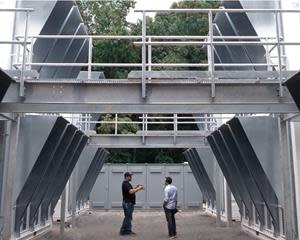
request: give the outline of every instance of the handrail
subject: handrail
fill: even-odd
[[[144,10],[138,9],[134,10],[134,12],[138,12],[155,13],[206,13],[210,12],[210,11],[215,13],[219,12],[238,13],[255,12],[259,12],[266,13],[264,12],[269,12],[294,13],[300,13],[300,10],[294,9],[235,9],[219,8],[217,9],[213,8],[211,9],[175,9],[155,10],[150,10],[142,9]]]
[[[284,41],[279,30],[280,21],[279,17],[281,13],[300,13],[300,10],[294,9],[227,9],[223,8],[215,9],[178,9],[156,10],[135,10],[134,12],[142,13],[143,17],[142,22],[142,35],[77,35],[73,36],[69,35],[28,35],[27,30],[28,13],[35,9],[19,9],[0,9],[0,11],[15,11],[26,12],[25,32],[24,36],[16,36],[16,40],[21,41],[0,41],[0,44],[16,44],[23,45],[23,50],[22,61],[12,65],[21,68],[20,93],[20,97],[24,96],[24,75],[23,70],[29,67],[29,70],[33,66],[49,66],[62,67],[66,66],[81,67],[88,67],[88,79],[91,78],[92,67],[139,67],[142,71],[141,94],[144,99],[147,95],[146,86],[150,78],[146,78],[146,72],[159,67],[178,67],[205,68],[210,71],[211,85],[211,97],[215,98],[215,67],[268,67],[269,70],[275,68],[279,73],[279,91],[281,98],[283,94],[282,84],[283,78],[282,70],[285,66],[281,47],[287,46],[295,46],[300,45],[300,42],[294,41]],[[269,13],[274,14],[275,18],[276,36],[214,36],[213,31],[213,13],[220,13]],[[208,14],[208,27],[209,31],[207,36],[181,36],[171,35],[167,36],[147,35],[146,16],[149,12],[164,13],[203,13]],[[26,45],[31,44],[31,51],[33,42],[35,39],[88,39],[88,63],[32,63],[32,53],[28,51]],[[142,55],[142,59],[141,63],[96,63],[92,61],[93,46],[93,42],[99,40],[131,40],[137,47],[141,47]],[[197,63],[152,63],[152,47],[156,46],[205,46],[207,49],[207,57],[206,61]],[[261,46],[266,48],[268,60],[267,63],[214,63],[215,46]],[[269,54],[276,48],[277,50],[276,56]],[[273,61],[275,57],[278,61]],[[275,62],[274,64],[270,60]]]
[[[0,8],[0,12],[32,12],[35,10],[32,8]]]

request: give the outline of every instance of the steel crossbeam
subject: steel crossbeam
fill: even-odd
[[[242,113],[294,113],[298,112],[297,107],[285,86],[283,98],[278,96],[278,83],[274,81],[253,82],[237,80],[234,82],[227,82],[223,81],[219,83],[215,80],[216,90],[216,96],[212,98],[210,92],[211,85],[210,81],[185,80],[177,81],[173,83],[169,80],[157,80],[147,84],[148,88],[147,100],[141,96],[140,89],[140,81],[133,81],[125,79],[116,81],[112,80],[86,81],[41,81],[25,81],[26,86],[25,99],[18,98],[19,83],[12,83],[0,105],[0,113],[7,113],[15,112],[20,113],[43,113],[52,112],[75,113],[172,113]]]

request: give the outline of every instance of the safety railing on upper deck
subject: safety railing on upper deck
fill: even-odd
[[[206,114],[202,116],[184,116],[176,114],[170,115],[160,115],[162,116],[143,114],[137,118],[138,120],[125,119],[117,114],[113,115],[111,120],[103,120],[95,121],[90,114],[84,114],[72,122],[80,129],[89,135],[99,127],[101,126],[105,129],[109,129],[109,132],[101,132],[101,128],[97,135],[102,137],[109,136],[140,136],[144,144],[147,136],[166,137],[172,137],[175,144],[176,138],[181,136],[188,137],[200,136],[204,137],[219,127],[222,122],[231,118],[229,117],[206,116]],[[135,132],[122,133],[122,125],[130,126],[134,126]],[[185,126],[189,125],[188,130]]]
[[[284,80],[282,72],[285,66],[285,57],[283,49],[286,46],[299,46],[300,42],[286,42],[280,32],[281,24],[280,20],[283,13],[295,13],[299,14],[300,10],[260,9],[180,9],[158,10],[135,10],[142,13],[142,35],[138,36],[120,35],[122,36],[100,35],[48,35],[28,36],[28,15],[34,9],[0,9],[0,11],[6,11],[25,12],[26,18],[24,36],[17,36],[13,41],[0,41],[0,44],[18,44],[19,46],[16,61],[13,66],[21,71],[20,84],[20,96],[24,96],[24,70],[29,69],[33,66],[47,66],[64,67],[68,66],[75,67],[88,67],[88,79],[91,79],[92,67],[132,67],[141,69],[141,96],[146,99],[146,88],[149,78],[145,72],[150,71],[156,68],[173,67],[179,68],[183,67],[196,68],[204,68],[208,70],[211,87],[211,97],[214,98],[216,94],[215,89],[215,84],[217,83],[216,70],[217,67],[233,67],[237,68],[244,67],[267,67],[278,71],[279,96],[283,96],[283,89],[282,84]],[[146,34],[146,16],[148,12],[171,13],[202,13],[208,15],[208,36],[151,36]],[[220,12],[227,13],[273,13],[275,20],[275,36],[214,36],[213,29],[213,15]],[[87,62],[77,63],[58,63],[32,62],[32,46],[37,39],[88,39],[88,58]],[[93,42],[99,40],[132,40],[137,46],[141,47],[142,59],[141,63],[98,63],[92,61],[93,51]],[[206,63],[152,63],[152,48],[157,46],[193,46],[206,47],[207,51],[207,59]],[[266,48],[267,63],[215,63],[214,56],[216,46],[262,46]],[[277,50],[274,56],[275,49]]]

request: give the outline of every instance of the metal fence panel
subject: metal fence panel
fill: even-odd
[[[199,187],[197,187],[197,183],[190,166],[186,165],[184,167],[184,179],[183,192],[184,190],[183,208],[202,208],[202,204],[203,200],[201,199],[201,195],[202,195]]]
[[[134,182],[139,184],[143,184],[145,187],[146,189],[147,185],[146,178],[145,169],[143,166],[139,165],[129,165],[128,167],[128,171],[134,174],[133,177]],[[136,203],[135,207],[144,207],[144,205],[146,201],[146,191],[140,191],[139,194],[136,195]]]
[[[122,205],[122,196],[121,185],[124,177],[124,173],[128,171],[133,173],[132,185],[141,184],[145,186],[144,190],[136,194],[136,207],[148,209],[151,208],[161,208],[163,203],[163,196],[165,176],[171,176],[173,180],[173,184],[178,188],[178,204],[180,208],[202,208],[202,194],[197,184],[190,167],[186,164],[105,164],[103,168],[100,172],[97,180],[91,193],[90,198],[93,207],[99,207],[107,209],[114,208],[120,208]]]
[[[109,198],[108,193],[109,195],[109,166],[104,165],[100,172],[98,177],[96,181],[93,189],[91,193],[91,197],[92,205],[95,207],[99,207],[107,209],[109,208],[109,204],[108,202]]]
[[[109,208],[122,207],[122,198],[121,185],[124,177],[123,175],[127,170],[127,166],[125,165],[119,165],[114,166],[114,165],[109,168]]]

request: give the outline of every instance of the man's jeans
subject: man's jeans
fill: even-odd
[[[130,234],[132,231],[132,225],[131,220],[132,222],[134,208],[134,204],[130,202],[127,202],[123,201],[123,204],[122,204],[124,212],[125,217],[124,218],[122,226],[120,230],[120,234],[123,235]]]
[[[175,216],[176,210],[174,209],[170,209],[164,208],[165,213],[167,222],[168,224],[168,228],[169,236],[175,236],[177,234],[176,231],[176,225]]]

